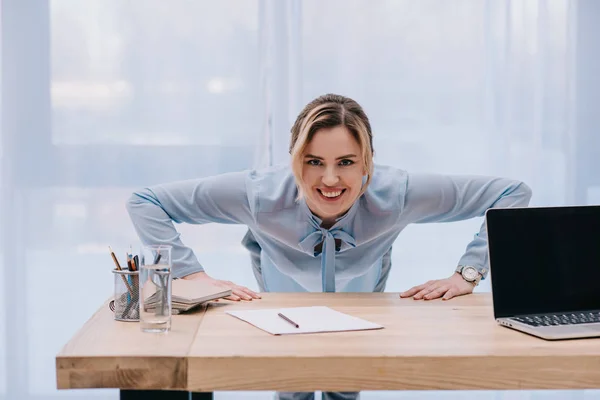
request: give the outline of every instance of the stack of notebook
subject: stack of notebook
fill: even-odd
[[[232,290],[220,287],[204,282],[197,280],[174,279],[172,282],[172,313],[176,314],[190,310],[206,302],[217,299],[226,297],[232,294]],[[150,310],[155,309],[160,292],[156,292],[148,298],[146,305],[146,310]]]

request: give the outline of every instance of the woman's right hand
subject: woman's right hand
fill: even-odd
[[[225,299],[235,301],[245,300],[250,301],[253,299],[260,299],[261,297],[259,294],[243,286],[238,285],[230,281],[227,281],[215,279],[209,276],[204,272],[198,272],[193,274],[183,277],[183,279],[190,280],[201,280],[216,286],[226,288],[232,290],[232,295],[224,298]]]

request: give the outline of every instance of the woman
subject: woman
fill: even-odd
[[[182,243],[172,222],[183,222],[195,224],[214,222],[246,225],[249,231],[243,242],[251,252],[256,278],[262,291],[287,292],[295,291],[358,292],[383,291],[389,270],[391,248],[398,235],[408,224],[415,223],[458,221],[483,215],[488,208],[526,206],[531,196],[531,190],[522,182],[493,177],[414,174],[388,166],[374,165],[371,125],[361,106],[347,97],[329,94],[311,101],[299,115],[293,127],[290,149],[291,165],[226,174],[205,178],[159,185],[134,193],[127,205],[133,223],[142,242],[173,245],[174,277],[203,280],[234,289],[230,300],[249,300],[261,298],[257,292],[231,282],[216,280],[207,275],[191,250]],[[488,274],[485,224],[480,231],[467,247],[450,277],[428,282],[405,291],[401,296],[419,299],[449,298],[470,293],[478,282]],[[324,399],[356,399],[358,393],[326,393]],[[313,394],[279,393],[280,398],[309,399]]]

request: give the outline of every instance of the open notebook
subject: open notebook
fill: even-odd
[[[228,311],[227,313],[273,335],[350,331],[380,329],[384,326],[346,314],[340,312],[324,306],[313,306],[311,307],[304,307],[250,310]],[[297,327],[279,315],[279,312],[299,326]]]
[[[220,287],[197,280],[174,279],[172,282],[172,312],[175,314],[190,310],[205,302],[226,297],[232,294],[232,290]],[[157,293],[153,293],[149,298],[147,304],[147,309],[152,309],[156,303],[157,297]]]

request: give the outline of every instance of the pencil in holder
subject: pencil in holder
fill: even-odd
[[[112,271],[114,275],[114,299],[110,302],[109,307],[114,313],[114,319],[121,321],[139,321],[139,271],[119,270],[114,269]]]

